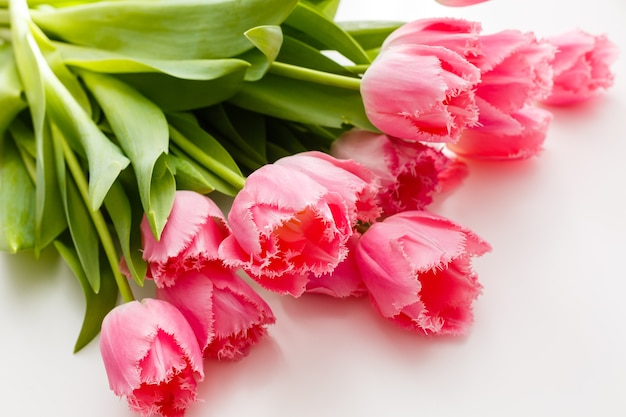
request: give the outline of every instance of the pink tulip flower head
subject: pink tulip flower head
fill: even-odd
[[[229,266],[242,268],[264,288],[281,293],[288,293],[298,297],[304,291],[310,272],[317,276],[332,271],[347,254],[346,242],[352,234],[351,209],[341,194],[330,190],[301,171],[281,164],[268,164],[258,169],[248,176],[245,186],[234,198],[228,218],[233,233],[220,244],[219,254]]]
[[[378,176],[381,186],[379,200],[385,217],[406,210],[421,210],[432,202],[434,193],[446,190],[461,182],[468,172],[462,162],[450,158],[434,147],[417,142],[411,142],[368,131],[355,129],[340,136],[331,146],[331,154],[339,158],[350,158],[368,168]]]
[[[157,241],[151,231],[145,215],[141,227],[144,248],[143,257],[148,263],[148,271],[147,278],[153,278],[157,287],[164,287],[173,285],[180,273],[190,269],[200,269],[204,264],[218,259],[218,247],[222,240],[231,234],[224,215],[220,209],[212,200],[205,196],[191,191],[177,191],[173,207],[160,239]]]
[[[375,308],[380,314],[404,328],[426,334],[463,334],[472,321],[472,303],[481,291],[481,287],[471,267],[471,257],[481,255],[489,251],[491,247],[472,232],[444,218],[422,211],[407,211],[387,218],[381,222],[373,224],[362,236],[355,251],[362,278]]]
[[[466,129],[459,141],[448,147],[456,153],[470,158],[485,159],[523,159],[534,155],[541,150],[551,118],[550,112],[532,107],[534,102],[547,96],[552,88],[552,69],[550,65],[555,53],[554,47],[545,42],[538,42],[533,34],[510,30],[494,34],[481,36],[481,53],[475,57],[469,57],[470,61],[480,68],[482,81],[476,90],[476,103],[479,109],[478,125]]]
[[[362,77],[361,91],[366,113],[371,123],[386,134],[411,141],[442,142],[455,142],[466,127],[474,125],[478,117],[478,110],[474,101],[474,90],[480,79],[480,71],[460,55],[444,47],[423,45],[403,44],[384,48]]]
[[[200,270],[191,270],[181,275],[174,286],[156,289],[157,298],[167,301],[179,309],[191,326],[203,351],[204,357],[222,360],[238,360],[248,355],[250,348],[260,341],[267,332],[267,326],[275,322],[275,318],[269,306],[255,291],[232,270],[215,262],[206,265]]]
[[[100,341],[100,349],[111,389],[119,396],[125,396],[132,411],[144,416],[159,415],[166,417],[182,417],[190,404],[196,401],[197,382],[204,378],[202,355],[193,331],[181,313],[167,302],[151,299],[123,304],[112,310],[103,320]]]
[[[580,30],[576,30],[548,38],[545,40],[557,48],[552,64],[554,71],[554,84],[551,94],[542,101],[547,104],[556,105],[565,105],[580,102],[596,96],[602,91],[612,86],[614,77],[609,66],[617,59],[618,51],[617,46],[604,35],[593,35]]]
[[[439,3],[446,6],[455,7],[463,7],[472,5],[480,3],[487,1],[488,0],[435,0]]]

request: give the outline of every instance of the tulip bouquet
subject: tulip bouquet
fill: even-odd
[[[205,360],[240,360],[262,338],[277,319],[250,280],[265,290],[294,297],[312,292],[338,298],[368,297],[376,313],[403,328],[424,335],[464,334],[472,321],[472,305],[482,289],[470,261],[490,251],[490,245],[470,229],[428,210],[433,201],[460,184],[468,172],[463,158],[506,160],[528,158],[539,153],[552,117],[549,107],[585,101],[611,86],[616,47],[604,36],[577,31],[545,39],[516,30],[484,34],[478,22],[447,18],[427,18],[410,22],[335,22],[339,0],[123,0],[0,0],[0,249],[9,252],[32,250],[36,255],[53,245],[80,281],[87,303],[84,321],[74,348],[79,351],[97,336],[111,389],[141,415],[182,416],[195,399]],[[132,288],[150,283],[153,296],[137,301]],[[229,204],[216,205],[210,193],[230,196]],[[465,6],[479,1],[441,1],[445,5]]]

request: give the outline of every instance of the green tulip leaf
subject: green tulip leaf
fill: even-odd
[[[286,34],[295,37],[316,48],[336,51],[344,56],[356,64],[369,64],[371,61],[367,54],[357,42],[335,22],[311,6],[305,3],[299,3],[298,5],[285,21],[283,27]]]
[[[42,55],[30,30],[31,23],[27,1],[25,0],[11,2],[10,18],[13,52],[18,73],[27,99],[36,147],[36,165],[35,224],[35,253],[37,254],[57,237],[57,232],[65,227],[65,215],[61,202],[58,198],[58,186],[51,146],[51,135],[45,121],[46,117],[46,101],[43,78],[39,66],[39,60],[37,54]],[[27,135],[26,127],[21,131]]]
[[[117,235],[119,245],[128,270],[136,283],[141,287],[144,281],[147,268],[147,263],[143,260],[141,250],[141,235],[139,225],[142,219],[142,210],[137,210],[139,215],[135,215],[128,197],[123,187],[119,182],[115,182],[112,186],[104,201],[105,207],[110,217]]]
[[[32,11],[33,20],[48,36],[79,45],[90,46],[132,56],[172,60],[222,58],[233,57],[251,49],[252,45],[244,35],[248,29],[263,25],[280,25],[297,3],[297,0],[171,0],[151,1],[129,0],[125,1],[103,1],[56,8],[41,8]]]
[[[217,79],[205,80],[196,80],[182,79],[161,73],[134,73],[118,74],[118,78],[134,88],[158,106],[164,111],[174,112],[192,110],[216,104],[228,99],[238,92],[243,82],[249,64],[245,63],[239,70]]]
[[[113,275],[110,269],[106,268],[101,272],[102,280],[101,288],[99,293],[94,293],[86,276],[78,255],[76,249],[57,240],[54,244],[57,250],[64,259],[67,264],[77,278],[82,288],[85,300],[85,313],[82,325],[74,347],[74,352],[76,353],[86,346],[99,334],[104,317],[115,307],[117,302],[118,292]],[[107,265],[104,261],[102,264]]]
[[[215,187],[212,185],[215,181],[215,176],[200,165],[183,152],[176,146],[172,145],[168,157],[168,165],[171,166],[175,173],[177,189],[194,191],[201,194],[208,194],[214,191]]]
[[[91,288],[96,295],[101,290],[100,261],[100,240],[87,208],[74,182],[71,178],[67,178],[66,183],[67,187],[66,192],[66,207],[67,219],[71,236],[75,246],[80,263]]]
[[[361,96],[358,90],[336,87],[268,74],[260,81],[245,84],[237,95],[231,98],[229,102],[246,109],[279,118],[306,124],[319,125],[327,127],[342,128],[346,126],[353,126],[376,131],[375,127],[369,122],[365,113]]]
[[[122,170],[128,165],[129,161],[116,146],[97,127],[86,111],[52,70],[37,42],[43,44],[47,54],[53,53],[53,49],[36,27],[32,23],[28,6],[25,0],[16,0],[11,2],[11,24],[16,62],[29,104],[38,150],[37,158],[38,162],[37,184],[44,184],[51,171],[45,165],[45,154],[44,137],[48,128],[45,126],[47,117],[60,127],[74,148],[87,158],[90,177],[89,188],[90,208],[95,211],[101,204],[110,186]],[[41,225],[46,202],[46,195],[51,195],[52,191],[38,185],[37,200],[37,224],[44,229]]]
[[[170,171],[164,168],[164,160],[162,159],[157,173],[155,168],[162,155],[168,152],[169,140],[168,124],[161,109],[130,86],[111,76],[82,70],[79,74],[99,104],[121,147],[131,162],[137,179],[140,198],[154,235],[158,238],[163,230],[173,204],[175,188],[174,178]]]
[[[265,152],[266,146],[265,123],[265,116],[224,103],[204,109],[198,113],[206,128],[212,132],[219,133],[219,138],[223,138],[222,143],[229,153],[238,160],[248,161],[244,164],[250,169],[255,169],[267,163],[267,158]]]
[[[87,160],[89,171],[89,201],[91,210],[97,210],[101,205],[109,189],[120,173],[131,162],[122,152],[100,129],[51,71],[46,75],[46,96],[48,104],[48,111],[50,116],[63,132],[73,148],[82,154]]]
[[[135,73],[162,73],[177,78],[192,80],[214,80],[235,72],[245,70],[250,66],[247,62],[238,58],[210,59],[168,60],[160,59],[153,59],[122,55],[111,51],[79,46],[71,44],[56,42],[54,44],[60,52],[66,65],[89,70],[95,72],[114,74]]]
[[[0,110],[0,137],[17,114],[28,106],[23,96],[23,88],[18,73],[13,53],[13,49],[10,44],[0,44]]]
[[[174,203],[176,188],[176,183],[173,170],[168,163],[167,154],[162,154],[160,158],[155,163],[151,185],[150,209],[145,213],[147,217],[153,233],[156,238],[159,238],[166,223]]]
[[[62,201],[58,197],[60,193],[60,186],[56,168],[57,163],[54,153],[54,145],[48,123],[44,125],[45,129],[39,143],[36,142],[35,134],[20,118],[16,118],[10,126],[9,131],[15,142],[24,155],[23,162],[33,161],[35,167],[30,167],[30,163],[25,166],[30,172],[31,178],[36,178],[35,197],[35,248],[36,255],[61,234],[67,227],[66,219]]]
[[[325,72],[343,75],[351,75],[351,73],[338,63],[324,54],[319,50],[295,38],[289,36],[285,36],[281,50],[277,60],[289,64]]]
[[[185,115],[169,114],[168,119],[170,126],[170,137],[172,142],[194,160],[206,169],[215,175],[215,180],[212,184],[217,191],[229,195],[235,195],[243,186],[246,180],[233,158],[216,139],[199,125],[195,119],[191,119]]]
[[[245,79],[248,81],[255,81],[261,78],[267,71],[278,55],[281,48],[283,37],[281,28],[278,26],[260,26],[246,31],[245,35],[256,48],[241,55],[240,58],[244,59],[252,65],[247,71]]]
[[[18,149],[14,142],[8,136],[0,139],[0,250],[13,253],[34,248],[35,242],[35,187]]]
[[[67,145],[63,132],[55,125],[51,125],[53,140],[52,147],[55,160],[56,172],[60,188],[59,196],[63,204],[71,238],[76,249],[78,258],[87,280],[93,292],[98,293],[101,285],[100,268],[100,240],[85,201],[72,177],[67,176],[64,149]]]
[[[334,18],[337,12],[340,0],[303,0],[302,2],[311,6],[318,10],[321,13],[330,19]]]
[[[340,27],[348,33],[353,38],[366,50],[378,49],[389,35],[398,28],[403,25],[403,22],[389,21],[354,21],[352,22],[342,22],[338,23]]]
[[[64,63],[58,51],[55,50],[44,54],[47,63],[50,67],[56,77],[89,117],[91,118],[93,112],[90,99],[77,77]]]

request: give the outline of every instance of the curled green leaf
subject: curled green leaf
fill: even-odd
[[[240,56],[251,63],[251,67],[247,71],[245,79],[248,81],[254,81],[260,79],[267,71],[278,55],[281,48],[283,37],[281,28],[278,26],[272,26],[266,25],[253,28],[245,32],[245,35],[256,48]]]
[[[367,54],[357,42],[334,21],[315,8],[306,3],[299,3],[298,5],[285,21],[284,26],[285,33],[306,42],[319,49],[333,50],[338,52],[356,64],[369,64],[371,61]]]
[[[343,75],[351,75],[351,72],[347,70],[341,65],[334,60],[325,55],[319,50],[295,38],[289,36],[285,36],[279,55],[276,59],[280,62],[325,72]]]

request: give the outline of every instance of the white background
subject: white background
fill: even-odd
[[[615,86],[601,98],[577,107],[557,110],[542,156],[527,161],[506,163],[470,163],[470,174],[463,187],[434,209],[439,213],[469,227],[490,242],[495,250],[474,263],[485,289],[475,305],[475,322],[468,336],[461,338],[425,338],[399,330],[375,315],[366,300],[341,301],[312,295],[296,300],[262,292],[279,318],[268,338],[240,363],[206,364],[206,378],[198,391],[204,401],[189,409],[188,417],[375,416],[626,416],[626,270],[626,186],[626,3],[622,0],[495,0],[469,8],[453,9],[437,5],[433,0],[344,1],[339,14],[340,19],[411,19],[436,16],[458,16],[481,21],[486,33],[506,28],[532,30],[541,36],[579,27],[595,33],[606,32],[624,52],[614,68],[617,74]],[[72,349],[83,315],[82,292],[64,264],[48,253],[36,263],[30,255],[0,255],[0,401],[3,416],[131,417],[125,403],[110,393],[96,342],[74,356]]]

